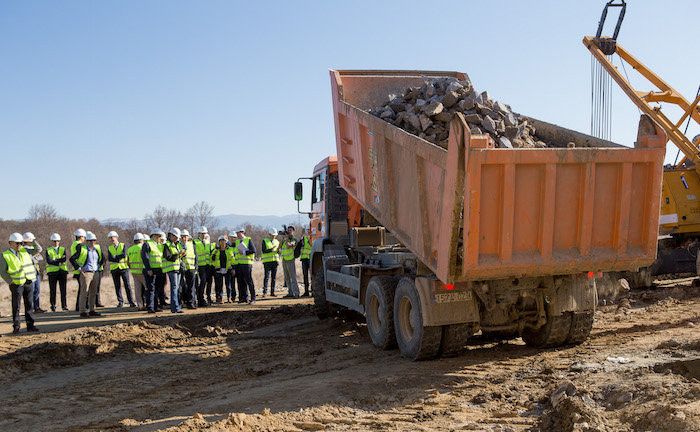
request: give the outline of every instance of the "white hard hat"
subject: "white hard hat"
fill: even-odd
[[[206,233],[204,234],[208,233],[207,227],[205,226],[201,226],[198,232],[199,233]]]
[[[218,241],[225,240],[227,239],[222,235],[223,236],[219,236],[218,239]]]
[[[23,241],[23,237],[22,234],[18,233],[13,233],[9,236],[9,240],[8,241],[17,243],[21,243]]]
[[[108,238],[115,237],[119,237],[118,233],[115,231],[110,231],[107,235]]]
[[[136,233],[133,238],[134,241],[140,241],[145,239],[141,233]]]
[[[86,236],[86,240],[91,241],[97,240],[97,238],[95,234],[90,231],[87,231]]]
[[[50,240],[53,241],[59,241],[61,240],[61,236],[57,233],[54,233],[50,236]]]
[[[179,238],[181,236],[181,232],[179,229],[179,228],[174,227],[169,230],[169,233],[174,235]]]
[[[235,231],[238,232],[245,232],[245,228],[242,226],[241,226]]]
[[[182,237],[187,236],[189,237],[190,235],[189,231],[187,229],[183,229],[181,232],[181,235]]]
[[[74,235],[74,236],[79,237],[85,237],[86,235],[86,231],[83,229],[82,228],[75,230]]]
[[[268,232],[271,236],[275,236],[278,235],[278,231],[276,229],[272,228],[271,229],[270,228]]]
[[[162,237],[166,237],[164,236],[166,235],[164,231],[159,229],[157,232],[157,236],[158,235]]]
[[[35,240],[35,238],[34,234],[30,232],[26,232],[23,236],[23,241],[27,242],[31,242]]]
[[[228,234],[229,236],[234,237],[238,234],[237,233],[236,231],[230,231]]]
[[[161,230],[157,228],[154,228],[150,230],[150,236],[157,235],[159,235],[161,231]]]

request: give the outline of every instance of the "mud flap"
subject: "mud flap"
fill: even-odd
[[[471,288],[467,285],[461,286],[456,284],[453,290],[447,290],[443,288],[443,284],[438,280],[421,277],[415,278],[415,285],[421,301],[421,309],[424,326],[437,326],[467,323],[475,323],[479,322],[479,311],[477,303]]]
[[[555,286],[552,294],[548,296],[548,309],[550,316],[557,316],[567,312],[583,313],[584,312],[594,312],[597,304],[597,292],[595,282],[595,278],[588,278],[584,275],[578,275],[560,278],[555,280]]]

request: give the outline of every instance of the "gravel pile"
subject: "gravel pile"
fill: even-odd
[[[548,146],[535,137],[535,128],[521,116],[513,112],[510,106],[491,99],[486,91],[477,94],[471,82],[457,80],[453,78],[441,78],[427,81],[420,87],[409,87],[401,95],[390,95],[387,103],[380,107],[369,109],[370,113],[406,131],[446,149],[449,132],[449,123],[457,112],[462,112],[473,134],[490,134],[499,148],[542,148]]]

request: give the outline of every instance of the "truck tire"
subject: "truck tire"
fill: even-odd
[[[573,313],[571,319],[571,325],[566,342],[568,344],[581,344],[589,338],[593,325],[594,319],[594,312],[587,312],[585,313]]]
[[[523,329],[521,336],[524,342],[531,347],[539,348],[543,348],[560,346],[566,343],[571,330],[572,318],[570,313],[566,313],[558,316],[547,316],[547,323],[537,329],[529,328]]]
[[[365,306],[365,316],[369,334],[373,344],[377,347],[384,350],[391,349],[396,347],[396,339],[394,329],[394,294],[396,286],[396,278],[389,276],[374,276],[370,280],[367,286],[364,302]]]
[[[463,353],[467,350],[466,345],[467,339],[475,333],[475,327],[470,323],[465,323],[461,324],[455,324],[442,326],[442,337],[440,349],[440,352],[443,357],[452,357],[457,356]]]
[[[331,304],[326,300],[325,289],[325,277],[322,269],[313,273],[311,283],[314,300],[314,312],[319,319],[325,319],[332,315],[333,309]]]
[[[439,354],[442,336],[442,327],[438,326],[424,327],[422,318],[420,298],[413,280],[405,277],[399,281],[394,298],[394,325],[397,344],[402,355],[406,358],[413,360],[420,360],[434,358]]]

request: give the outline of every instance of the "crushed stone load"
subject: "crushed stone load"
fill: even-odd
[[[527,120],[513,111],[509,105],[491,99],[486,91],[477,93],[470,81],[460,81],[454,78],[447,77],[427,80],[419,87],[409,87],[400,95],[389,95],[389,100],[384,106],[369,109],[370,113],[404,130],[447,149],[447,140],[449,133],[449,124],[456,112],[461,112],[469,126],[472,134],[489,134],[499,148],[544,148],[548,145],[535,137],[535,129]]]

